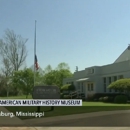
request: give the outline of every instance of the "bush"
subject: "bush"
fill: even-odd
[[[61,87],[61,91],[66,91],[64,90],[69,91],[74,91],[75,90],[75,86],[71,84],[65,84],[65,85]]]
[[[115,97],[114,102],[117,103],[127,103],[128,98],[126,97],[128,96],[123,95],[119,95]]]
[[[64,94],[63,99],[71,99],[70,95],[65,95]]]
[[[111,83],[108,87],[110,89],[119,90],[121,92],[125,91],[124,90],[128,92],[129,92],[130,88],[130,79],[124,78],[125,79],[120,79],[116,81]]]
[[[87,95],[87,100],[90,101],[99,101],[99,98],[105,97],[109,96],[107,97],[110,97],[110,99],[113,103],[114,102],[114,98],[118,95],[120,94],[118,93],[97,93],[95,94]],[[121,94],[124,95],[126,94]],[[102,101],[103,101],[103,100],[102,99]]]
[[[114,98],[109,96],[107,96],[103,98],[103,102],[114,102]]]
[[[63,99],[64,98],[64,94],[62,93],[60,93],[60,98]]]
[[[100,97],[99,100],[100,101],[102,102],[103,101],[103,97]]]

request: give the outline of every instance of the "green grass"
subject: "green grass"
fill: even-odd
[[[45,117],[59,116],[64,115],[78,114],[82,113],[86,113],[102,111],[106,111],[123,110],[130,110],[130,104],[117,104],[111,103],[95,102],[83,102],[83,106],[75,107],[54,107],[54,111],[49,111],[51,107],[41,107],[41,111],[45,113]],[[21,107],[22,106],[18,107],[17,106],[15,107],[6,107],[9,111],[14,113],[15,115],[16,111],[31,112],[35,112],[37,111],[37,107],[23,107],[25,106]],[[25,96],[18,96],[16,97],[10,97],[8,98],[4,97],[0,97],[0,99],[24,99],[27,97]],[[19,117],[22,119],[26,119],[33,118],[35,117]],[[31,95],[30,97],[29,95],[28,99],[32,99]]]
[[[83,102],[83,106],[105,106],[103,107],[107,106],[105,107],[109,106],[109,107],[113,106],[117,107],[118,106],[126,107],[130,107],[130,104],[119,104],[111,103],[97,102]]]
[[[21,95],[23,96],[14,96],[4,97],[0,97],[0,99],[26,99],[26,95]],[[32,99],[32,96],[30,94],[27,99]]]

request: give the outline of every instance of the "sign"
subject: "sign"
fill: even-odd
[[[25,99],[27,100],[21,99],[3,99],[5,100],[0,100],[0,106],[82,106],[82,100],[78,99],[61,99],[63,100],[59,99],[47,99],[46,100],[38,99],[40,100],[36,99],[31,100],[29,99]]]
[[[32,97],[34,99],[60,99],[60,89],[56,86],[36,86],[33,88]]]

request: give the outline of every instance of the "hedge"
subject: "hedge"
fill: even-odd
[[[114,102],[117,103],[127,103],[128,98],[126,97],[128,96],[123,95],[119,95],[115,97]]]

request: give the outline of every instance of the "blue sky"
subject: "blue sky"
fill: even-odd
[[[26,62],[28,67],[32,65],[34,61],[34,27],[34,23],[37,19],[37,53],[38,61],[40,65],[43,70],[49,63],[54,69],[59,63],[64,62],[68,63],[72,72],[76,71],[75,70],[75,66],[78,66],[79,70],[82,70],[88,67],[96,65],[100,66],[103,65],[113,63],[118,57],[126,48],[130,41],[130,0],[0,0],[0,38],[2,38],[6,29],[12,29],[17,34],[19,34],[23,37],[29,39],[27,43],[28,56]]]

